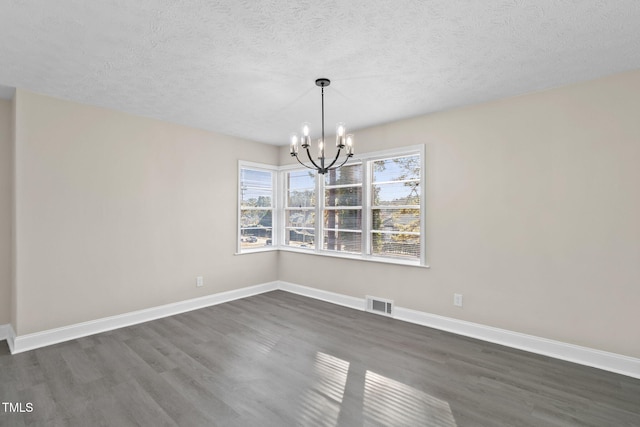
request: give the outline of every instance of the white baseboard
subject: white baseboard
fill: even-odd
[[[393,318],[399,320],[450,332],[461,335],[567,361],[600,369],[640,379],[640,359],[534,336],[423,312],[395,306]],[[279,289],[328,302],[360,310],[365,310],[366,302],[365,298],[358,298],[285,282],[280,282]]]
[[[362,311],[366,308],[366,299],[345,295],[282,281],[275,281],[189,300],[68,326],[16,337],[11,325],[0,325],[0,340],[7,339],[12,354],[18,353],[86,336],[210,306],[251,296],[279,289],[285,291]],[[506,330],[396,306],[392,317],[396,319],[527,351],[640,379],[640,359]]]
[[[278,281],[247,287],[174,303],[95,320],[29,334],[17,336],[10,345],[11,353],[15,354],[58,343],[116,329],[186,312],[235,300],[270,291],[278,289]]]
[[[366,304],[364,299],[331,292],[327,291],[286,282],[280,281],[278,289],[300,295],[305,296],[339,305],[359,310],[365,310]]]
[[[525,334],[431,314],[399,307],[394,307],[395,313],[393,317],[400,320],[454,333],[465,336],[563,360],[605,370],[640,379],[640,359],[590,348]]]

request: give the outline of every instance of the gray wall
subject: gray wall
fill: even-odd
[[[393,123],[356,132],[357,151],[362,152],[426,143],[427,203],[426,223],[427,255],[431,270],[286,252],[281,253],[279,279],[360,298],[369,295],[392,299],[399,306],[640,358],[640,335],[637,331],[640,294],[640,143],[640,70],[581,84]],[[464,294],[464,308],[453,307],[453,293]],[[281,147],[280,163],[291,163],[287,147]]]
[[[11,101],[0,98],[0,325],[6,324],[10,322],[11,314],[11,232],[12,210],[12,122]]]
[[[278,148],[123,113],[42,96],[19,89],[16,94],[16,286],[17,292],[15,329],[21,335],[275,280],[277,273],[277,252],[236,256],[237,163],[239,159],[277,163]],[[204,276],[205,287],[195,288],[196,276]]]

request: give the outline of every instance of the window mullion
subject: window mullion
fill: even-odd
[[[274,173],[275,177],[274,187],[276,190],[274,212],[275,217],[273,221],[273,224],[275,228],[272,232],[272,245],[276,248],[280,246],[283,241],[284,225],[284,198],[285,192],[283,186],[285,181],[282,177],[282,172]]]
[[[363,256],[370,256],[371,252],[370,248],[371,236],[370,230],[371,230],[371,185],[372,176],[371,169],[371,160],[363,160],[364,169],[363,174],[363,179],[362,186],[363,184],[362,206],[363,210],[362,227],[362,252]]]
[[[421,145],[419,154],[420,156],[420,182],[419,184],[421,188],[420,207],[420,265],[427,265],[426,231],[427,226],[426,219],[426,199],[427,195],[426,186],[426,173],[427,173],[425,153],[425,146]]]

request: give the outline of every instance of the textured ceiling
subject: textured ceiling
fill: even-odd
[[[325,95],[328,134],[337,120],[345,121],[351,130],[413,116],[583,81],[640,67],[640,2],[636,0],[499,0],[488,1],[412,0],[289,1],[267,0],[91,0],[0,0],[0,85],[21,88],[61,98],[124,111],[268,143],[286,144],[289,133],[298,129],[300,122],[310,121],[317,135],[320,121],[320,89],[313,84],[318,76],[333,80]]]

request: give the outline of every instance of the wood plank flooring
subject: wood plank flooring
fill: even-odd
[[[33,403],[32,413],[8,413],[0,406],[0,426],[378,426],[595,426],[640,426],[640,380],[544,357],[310,299],[281,290],[11,356],[3,342],[0,351],[0,402]]]

